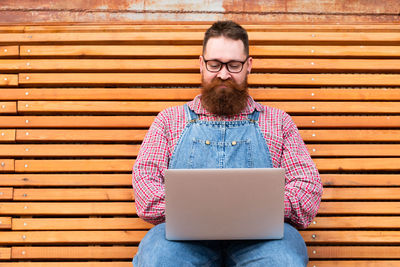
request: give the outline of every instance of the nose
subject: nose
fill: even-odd
[[[217,77],[221,79],[222,80],[226,80],[230,78],[231,78],[231,74],[230,73],[227,69],[227,66],[225,65],[224,64],[219,72],[218,71]]]

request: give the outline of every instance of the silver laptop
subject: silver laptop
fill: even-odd
[[[283,237],[284,217],[284,202],[285,170],[280,168],[253,168],[239,169],[167,169],[165,176],[166,212],[166,239],[171,240],[221,240],[244,239],[279,239]]]

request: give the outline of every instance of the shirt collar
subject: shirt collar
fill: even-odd
[[[196,114],[200,114],[208,116],[216,116],[216,115],[209,112],[205,109],[201,103],[201,95],[197,95],[193,100],[188,103],[189,108],[195,112]],[[264,111],[264,107],[259,103],[255,102],[253,98],[250,96],[248,96],[247,105],[245,109],[239,114],[237,115],[247,115],[252,114],[255,110],[260,111],[258,112]]]

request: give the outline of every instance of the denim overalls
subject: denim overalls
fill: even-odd
[[[272,168],[272,162],[267,144],[258,125],[259,112],[256,110],[248,116],[248,120],[232,121],[206,121],[198,119],[198,115],[185,104],[184,106],[187,123],[183,131],[175,148],[169,164],[169,168],[174,169],[213,168]]]

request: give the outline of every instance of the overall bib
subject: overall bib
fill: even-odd
[[[224,168],[273,168],[269,150],[265,140],[258,125],[259,112],[256,110],[248,116],[247,120],[235,121],[209,121],[199,120],[198,115],[186,105],[184,107],[187,120],[187,124],[183,131],[175,148],[169,164],[169,168],[174,169]]]

